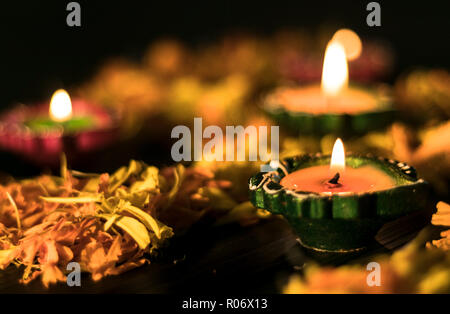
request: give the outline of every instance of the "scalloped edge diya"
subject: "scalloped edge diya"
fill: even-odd
[[[297,170],[318,165],[324,165],[330,163],[331,156],[319,154],[313,155],[309,154],[284,159],[278,162],[278,168],[268,172],[260,172],[249,179],[250,202],[256,207],[264,209],[274,214],[283,215],[296,232],[302,245],[306,247],[317,251],[346,253],[363,249],[375,241],[375,236],[385,223],[426,207],[428,196],[428,184],[423,180],[418,178],[414,168],[402,162],[380,157],[351,155],[346,156],[346,162],[349,167],[356,168],[367,165],[375,167],[385,172],[394,180],[395,186],[389,189],[359,193],[340,193],[325,195],[321,193],[296,191],[288,189],[280,184],[282,178]]]
[[[373,96],[377,103],[376,107],[371,110],[354,113],[337,112],[315,113],[301,111],[293,111],[286,108],[284,103],[275,97],[277,92],[285,88],[293,88],[288,86],[284,87],[280,87],[267,94],[263,99],[261,109],[273,120],[292,132],[307,135],[319,135],[334,134],[346,137],[365,134],[369,132],[383,129],[392,123],[395,119],[396,110],[393,106],[392,98],[385,89],[375,85],[371,87],[361,86],[354,84],[350,88],[364,91]],[[299,90],[304,87],[298,87]]]

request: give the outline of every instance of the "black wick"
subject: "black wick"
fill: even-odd
[[[341,175],[337,172],[332,179],[329,180],[328,183],[333,184],[339,184],[339,181],[338,183],[340,176]]]

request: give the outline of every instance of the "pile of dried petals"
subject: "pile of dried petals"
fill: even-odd
[[[45,286],[65,279],[65,268],[69,262],[78,262],[82,270],[91,273],[93,280],[98,280],[105,276],[118,274],[143,264],[175,233],[181,235],[205,216],[213,217],[218,224],[238,222],[242,225],[253,224],[268,215],[258,215],[258,210],[248,202],[241,203],[243,192],[232,188],[242,175],[242,168],[230,164],[222,171],[203,165],[185,168],[181,165],[160,169],[132,160],[127,167],[122,167],[112,174],[88,174],[68,169],[63,161],[60,178],[46,175],[0,187],[0,270],[12,264],[26,267],[21,282],[26,283],[40,276]],[[221,172],[228,173],[224,177]]]
[[[128,167],[122,167],[110,176],[106,173],[99,175],[69,171],[63,162],[60,178],[46,175],[34,179],[11,183],[5,186],[0,186],[0,269],[4,269],[11,264],[25,267],[21,282],[26,283],[40,276],[45,286],[66,279],[64,273],[68,262],[78,262],[82,270],[91,273],[93,280],[98,280],[105,276],[118,274],[143,264],[147,261],[145,253],[151,254],[173,235],[172,229],[155,218],[154,213],[156,206],[161,206],[163,198],[165,203],[169,202],[180,180],[177,174],[184,171],[180,165],[175,172],[175,186],[168,187],[165,179],[160,176],[158,169],[132,160]]]

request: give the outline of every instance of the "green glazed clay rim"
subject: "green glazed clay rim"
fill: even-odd
[[[291,111],[286,109],[282,104],[272,100],[275,92],[284,87],[279,87],[263,96],[262,105],[261,107],[263,111],[274,119],[283,123],[287,124],[289,128],[308,133],[316,133],[343,132],[347,131],[355,133],[363,133],[382,128],[388,125],[392,122],[396,111],[393,105],[391,94],[381,95],[377,88],[364,86],[357,84],[351,84],[350,86],[368,91],[375,95],[377,100],[377,107],[371,111],[363,111],[355,114],[343,113],[323,113],[317,114],[299,111]],[[365,120],[363,122],[371,121],[374,122],[371,126],[366,123],[357,123],[361,119]],[[326,125],[326,120],[335,122],[337,126]],[[314,126],[306,127],[302,125],[307,121]],[[358,128],[352,127],[359,124]],[[286,86],[288,89],[290,86]]]
[[[287,189],[280,184],[281,179],[286,175],[285,171],[289,174],[299,169],[315,165],[324,165],[329,164],[331,156],[318,153],[291,157],[279,161],[280,165],[276,170],[258,173],[249,179],[250,199],[254,206],[265,209],[275,214],[283,214],[289,216],[297,216],[311,218],[343,218],[348,219],[366,217],[395,217],[420,208],[426,199],[420,191],[427,191],[427,183],[423,180],[417,178],[416,170],[411,166],[403,162],[381,157],[375,157],[370,154],[366,155],[346,155],[346,163],[351,166],[356,165],[356,167],[369,164],[387,172],[396,182],[396,187],[384,190],[360,193],[344,193],[328,195],[312,192],[304,192]]]

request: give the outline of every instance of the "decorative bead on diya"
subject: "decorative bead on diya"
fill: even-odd
[[[385,223],[426,207],[428,188],[426,182],[418,178],[414,168],[404,163],[379,157],[350,155],[346,157],[342,143],[339,138],[335,143],[332,156],[325,156],[320,154],[299,156],[271,162],[270,167],[274,170],[267,172],[260,172],[249,179],[250,199],[254,206],[284,216],[297,233],[302,244],[306,247],[325,252],[346,252],[358,250],[366,247],[372,243],[376,234]]]

